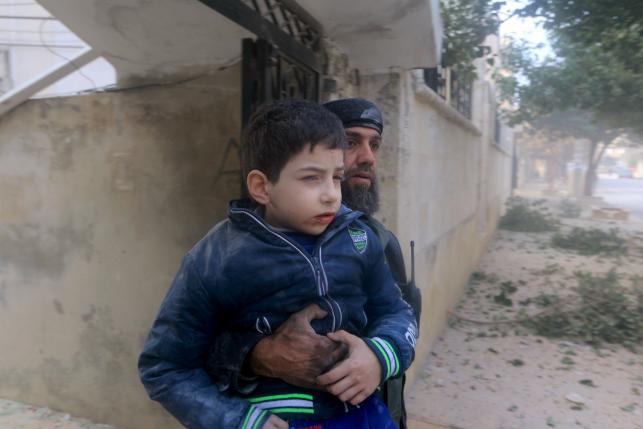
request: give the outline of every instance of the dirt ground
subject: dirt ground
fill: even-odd
[[[499,230],[475,273],[459,306],[453,311],[450,326],[437,341],[419,379],[410,390],[407,401],[413,429],[445,428],[484,429],[578,428],[625,429],[643,428],[643,354],[636,354],[621,346],[605,346],[599,349],[573,340],[550,339],[533,335],[519,325],[501,321],[529,317],[545,310],[533,304],[535,297],[543,293],[569,296],[576,285],[575,271],[603,274],[614,268],[625,285],[634,275],[643,276],[643,221],[631,218],[627,221],[593,220],[590,215],[591,206],[586,204],[580,219],[562,219],[564,229],[574,226],[608,229],[619,228],[621,235],[628,238],[628,255],[619,257],[581,256],[573,252],[552,247],[550,243],[552,233],[527,233]],[[497,302],[495,298],[501,295],[503,282],[509,282],[517,289],[507,296],[513,304]]]

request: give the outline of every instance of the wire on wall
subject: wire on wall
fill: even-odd
[[[79,66],[75,64],[72,60],[65,56],[55,51],[52,47],[48,45],[44,39],[44,35],[43,31],[47,21],[40,21],[38,33],[39,38],[43,46],[50,52],[54,55],[62,59],[73,66],[79,74],[89,81],[95,91],[97,86],[93,79],[84,73]]]

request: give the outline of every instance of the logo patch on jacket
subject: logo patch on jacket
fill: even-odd
[[[351,237],[353,244],[355,248],[359,253],[363,253],[367,247],[368,239],[366,231],[359,229],[349,227],[348,230],[349,234]]]

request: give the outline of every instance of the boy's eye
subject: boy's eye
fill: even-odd
[[[371,150],[375,152],[376,151],[380,148],[380,144],[382,144],[378,141],[373,141],[375,142],[371,142],[370,147],[371,145]]]
[[[318,176],[312,175],[308,175],[310,176],[305,176],[301,179],[304,181],[313,181],[317,180]]]
[[[353,148],[358,145],[358,141],[354,139],[348,139],[347,142],[347,147],[349,148]]]
[[[343,175],[334,175],[333,179],[336,181],[340,181],[341,182],[345,180],[345,176]]]

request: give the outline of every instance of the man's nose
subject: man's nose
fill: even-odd
[[[376,165],[376,158],[374,153],[368,141],[363,141],[360,145],[358,151],[356,159],[358,165],[366,164],[372,166]]]

